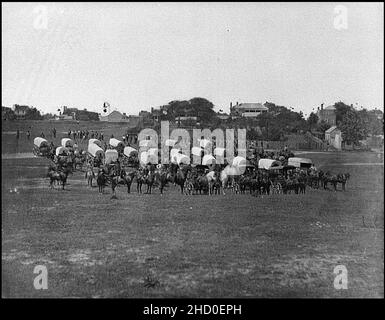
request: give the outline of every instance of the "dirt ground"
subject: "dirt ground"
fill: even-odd
[[[383,163],[377,153],[315,153],[300,155],[314,159],[318,168],[335,172],[349,172],[351,176],[346,192],[308,189],[305,195],[275,195],[260,197],[247,195],[187,196],[182,194],[171,184],[162,197],[157,188],[154,194],[138,194],[134,186],[130,195],[123,186],[118,188],[117,199],[111,199],[111,190],[107,189],[103,195],[99,194],[96,187],[88,188],[82,172],[77,172],[70,176],[66,190],[50,190],[46,176],[47,160],[40,158],[2,158],[2,297],[223,297],[383,297],[384,220],[383,201]],[[35,265],[45,265],[48,271],[48,290],[35,290],[33,283],[36,276],[33,272]],[[348,290],[336,290],[333,285],[335,276],[332,271],[338,265],[345,265],[348,271]]]

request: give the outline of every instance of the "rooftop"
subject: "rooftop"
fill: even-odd
[[[337,129],[338,130],[337,126],[334,126],[330,127],[327,131],[326,129],[325,133],[330,133]]]
[[[268,111],[268,108],[261,103],[241,103],[239,104],[234,106],[235,109],[246,109],[244,108],[251,109],[260,110],[264,111]]]

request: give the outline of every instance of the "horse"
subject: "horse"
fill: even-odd
[[[121,169],[120,175],[121,181],[122,181],[126,184],[127,188],[127,193],[130,193],[130,189],[135,176],[135,172],[132,172],[127,174],[125,170],[123,169]]]
[[[155,173],[155,179],[158,183],[161,195],[163,193],[164,188],[168,182],[172,182],[173,181],[171,173],[163,169],[161,169]]]
[[[103,193],[105,185],[106,185],[107,181],[106,175],[105,174],[102,169],[99,169],[99,171],[97,177],[98,191],[99,193]]]
[[[337,182],[340,183],[341,183],[342,187],[342,191],[346,191],[346,184],[349,179],[350,179],[350,175],[349,173],[341,174],[341,173],[337,175]]]
[[[147,194],[151,194],[153,185],[154,185],[155,179],[155,173],[153,171],[149,171],[147,175],[145,177],[144,175],[143,184],[144,182],[147,186],[147,189],[145,193]]]
[[[136,174],[137,190],[138,193],[142,193],[142,186],[145,180],[145,176],[144,175],[143,170],[139,169]]]
[[[54,188],[54,183],[57,182],[62,184],[62,190],[66,189],[65,188],[65,185],[67,181],[68,173],[69,175],[70,171],[68,168],[63,168],[65,169],[55,171],[50,169],[47,175],[50,179],[50,187],[53,188]]]
[[[81,165],[80,166],[80,170],[82,170],[83,169],[84,159],[80,157],[76,156],[75,156],[73,160],[73,166],[74,170],[77,170],[77,166]]]
[[[184,187],[186,179],[186,175],[182,168],[178,168],[174,177],[173,178],[174,183],[180,186],[181,194],[184,194]]]
[[[93,167],[89,166],[88,166],[86,171],[85,178],[86,180],[87,178],[87,185],[91,187],[92,189],[93,185],[92,187],[92,182],[96,177]]]
[[[228,165],[221,171],[220,176],[220,180],[221,182],[223,195],[225,195],[225,189],[229,188],[231,189],[233,193],[237,191],[235,177],[240,175],[239,168]]]
[[[216,194],[218,194],[220,191],[220,181],[218,175],[219,174],[215,171],[210,171],[210,172],[206,174],[206,176],[208,183],[209,195]]]

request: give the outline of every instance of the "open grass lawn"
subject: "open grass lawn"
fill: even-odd
[[[137,194],[134,183],[131,194],[127,194],[124,186],[118,188],[117,199],[111,199],[111,189],[101,196],[95,188],[88,188],[80,171],[69,177],[69,183],[65,191],[49,189],[45,176],[47,165],[46,159],[2,159],[2,297],[292,297],[383,297],[383,252],[384,221],[383,216],[383,166],[376,153],[317,153],[302,155],[312,158],[320,169],[351,173],[346,192],[307,189],[306,195],[277,195],[254,197],[249,195],[191,196],[180,195],[178,189],[170,185],[162,197],[157,189],[153,195]],[[35,276],[33,272],[35,265],[45,265],[48,270],[48,290],[34,290],[33,281]],[[335,290],[333,269],[340,264],[345,265],[348,271],[348,290]]]

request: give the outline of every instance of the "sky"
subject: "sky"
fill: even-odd
[[[197,96],[213,101],[216,110],[229,111],[230,102],[271,102],[303,111],[305,116],[322,104],[329,105],[339,101],[371,109],[384,107],[384,11],[382,3],[227,3],[2,3],[2,105],[25,104],[34,106],[45,113],[54,112],[62,105],[101,112],[104,101],[109,102],[113,109],[132,114],[166,104],[173,100],[187,100]],[[345,9],[338,11],[337,5],[342,5]]]

